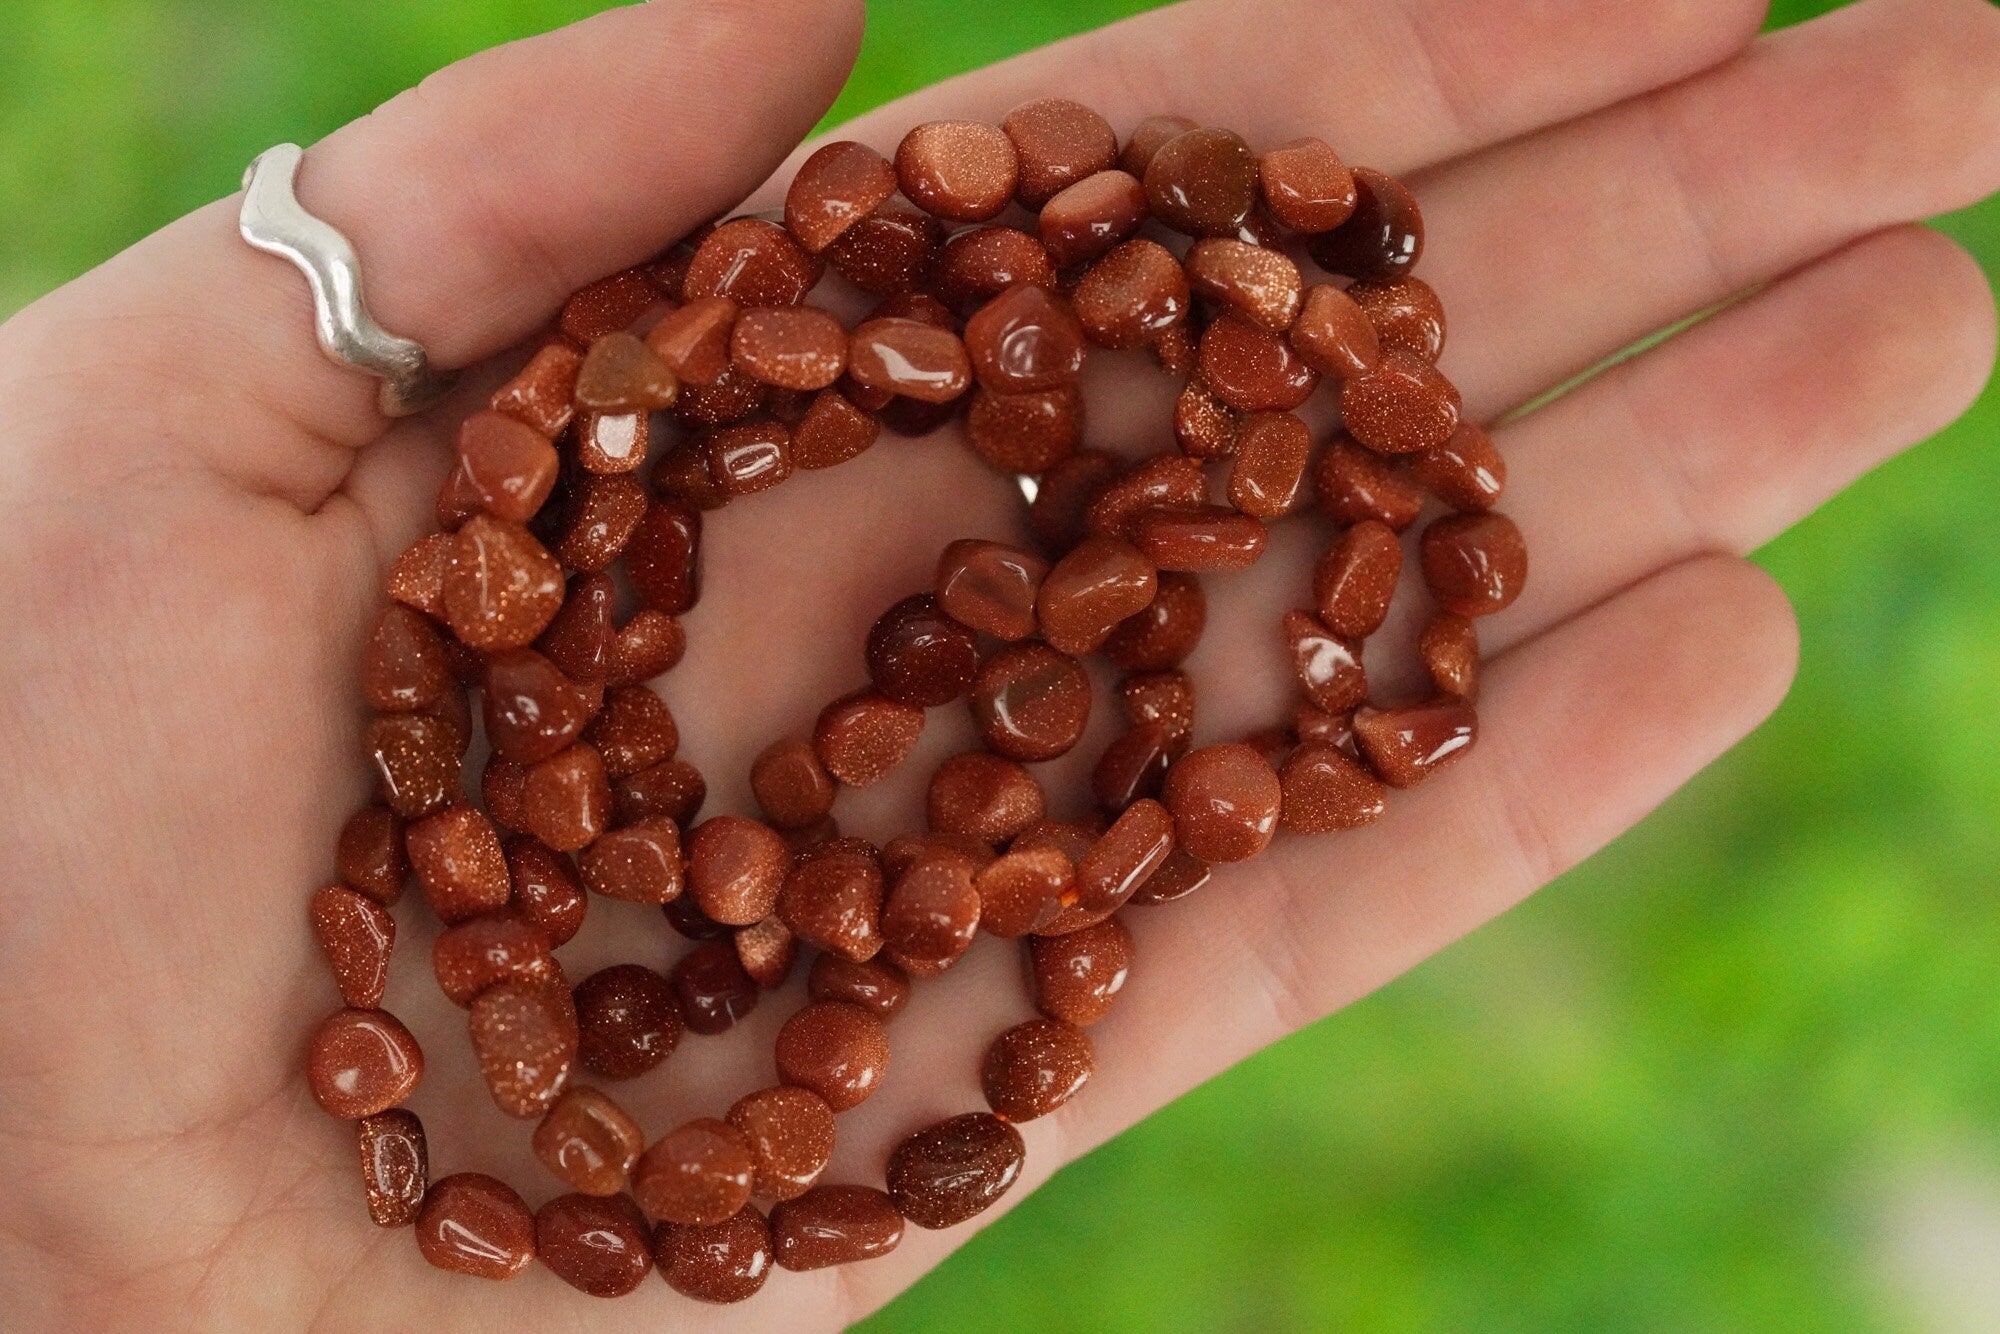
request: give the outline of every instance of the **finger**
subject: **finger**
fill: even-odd
[[[1534,574],[1516,606],[1481,626],[1487,648],[1499,650],[1604,598],[1647,572],[1706,551],[1748,552],[1777,536],[1863,473],[1955,420],[1980,393],[1994,366],[1995,312],[1986,277],[1972,257],[1939,233],[1912,225],[1879,234],[1829,257],[1609,372],[1497,435],[1510,469],[1508,509],[1530,539]]]
[[[1757,725],[1782,698],[1795,664],[1796,630],[1782,592],[1759,569],[1737,560],[1712,556],[1666,571],[1495,662],[1481,709],[1482,739],[1464,763],[1397,802],[1382,824],[1338,838],[1284,840],[1254,867],[1222,870],[1215,883],[1178,905],[1126,912],[1137,942],[1131,980],[1113,1013],[1091,1029],[1100,1064],[1089,1086],[1064,1110],[1021,1127],[1028,1144],[1029,1184],[1262,1046],[1383,984],[1504,910],[1620,833]],[[885,1300],[966,1238],[963,1228],[934,1234],[913,1228],[889,1263],[855,1267],[847,1278],[858,1315]],[[937,1062],[925,1106],[979,1097],[961,1058]]]
[[[1865,0],[1821,19],[1765,37],[1740,59],[1683,84],[1438,170],[1417,183],[1430,234],[1424,273],[1451,310],[1451,342],[1442,365],[1464,389],[1469,411],[1483,420],[1558,384],[1644,336],[1871,231],[1962,207],[2000,189],[2000,10],[1981,0]]]
[[[1699,71],[1747,45],[1765,14],[1765,0],[1682,0],[1636,5],[1620,0],[1574,0],[1559,6],[1522,0],[1191,0],[1070,39],[914,93],[842,125],[839,134],[891,151],[910,125],[945,117],[997,120],[1023,100],[1060,94],[1093,105],[1123,132],[1148,115],[1170,112],[1232,128],[1263,145],[1312,133],[1332,141],[1346,158],[1401,173],[1571,117]]]
[[[743,197],[797,143],[838,91],[858,43],[862,6],[854,0],[654,0],[468,58],[311,147],[299,177],[301,202],[347,233],[362,260],[370,305],[384,328],[422,342],[440,366],[460,367],[514,344],[546,321],[572,290],[643,259]],[[51,336],[22,338],[39,372],[59,373],[84,339],[106,339],[106,328],[139,329],[176,354],[158,409],[181,409],[210,424],[235,407],[242,421],[205,433],[204,448],[234,474],[312,503],[340,482],[352,448],[381,433],[373,380],[331,365],[313,343],[310,301],[301,275],[238,239],[235,197],[191,214],[57,294],[23,319]],[[301,432],[323,443],[317,451],[300,447]]]

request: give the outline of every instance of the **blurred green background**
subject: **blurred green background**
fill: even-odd
[[[1520,910],[1368,1000],[1256,1058],[1073,1167],[871,1323],[871,1330],[1652,1330],[2000,1328],[2000,903],[2000,765],[1994,663],[2000,644],[2000,391],[1990,390],[1970,418],[1856,488],[1761,555],[1798,604],[1806,646],[1798,688],[1772,723],[1621,844]],[[456,56],[600,9],[596,0],[0,0],[0,315],[186,210],[233,189],[244,161],[279,138],[314,139]],[[1149,6],[1137,0],[873,0],[868,43],[836,118],[947,75]],[[2000,206],[1991,203],[1942,223],[2000,276]],[[1831,4],[1779,0],[1773,23],[1801,21]]]

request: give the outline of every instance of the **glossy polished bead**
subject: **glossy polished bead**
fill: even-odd
[[[337,840],[335,858],[336,872],[343,883],[382,904],[393,905],[399,898],[411,870],[403,847],[403,823],[396,813],[381,805],[370,805],[359,808],[344,824]]]
[[[1159,724],[1178,740],[1184,740],[1191,734],[1194,721],[1195,698],[1192,682],[1185,673],[1175,670],[1144,670],[1127,677],[1119,684],[1118,693],[1128,721],[1134,728]]]
[[[649,307],[657,301],[657,293],[638,270],[625,270],[602,279],[578,291],[565,304],[558,320],[560,331],[577,343],[587,346],[612,333],[627,328]]]
[[[1407,708],[1357,710],[1353,723],[1356,742],[1376,773],[1392,787],[1409,789],[1469,751],[1476,739],[1476,716],[1472,708],[1461,701],[1445,699]]]
[[[865,321],[851,333],[849,347],[849,374],[854,382],[866,388],[932,403],[946,403],[960,396],[971,384],[971,366],[964,343],[954,332],[912,319],[892,318]]]
[[[1228,238],[1213,237],[1197,241],[1188,253],[1184,264],[1193,291],[1228,306],[1274,333],[1283,333],[1291,327],[1300,309],[1303,284],[1296,264],[1282,253]]]
[[[1035,632],[1035,599],[1049,566],[1043,559],[1001,543],[975,539],[963,539],[949,544],[940,557],[935,584],[936,604],[943,613],[960,626],[1008,640],[1024,639]]]
[[[659,974],[639,964],[620,964],[596,971],[577,985],[574,995],[579,1036],[578,1060],[592,1073],[611,1079],[630,1079],[654,1069],[670,1055],[681,1039],[683,1027],[671,985]]]
[[[1204,505],[1192,507],[1157,507],[1139,512],[1127,527],[1133,542],[1150,563],[1162,571],[1180,572],[1241,571],[1253,565],[1263,554],[1269,536],[1262,520],[1223,506]]]
[[[509,872],[494,826],[484,814],[469,807],[452,807],[413,823],[406,832],[406,847],[414,870],[434,913],[445,923],[454,923],[505,906],[511,891]]]
[[[563,1281],[592,1297],[619,1297],[634,1291],[652,1270],[653,1262],[650,1227],[636,1205],[622,1194],[605,1197],[572,1193],[548,1201],[535,1214],[536,1256]]]
[[[686,644],[685,631],[672,616],[651,607],[636,612],[618,631],[608,652],[606,687],[617,688],[645,683],[676,666],[684,656]]]
[[[609,576],[600,574],[580,574],[571,579],[563,606],[536,643],[536,648],[563,676],[576,683],[602,684],[609,675],[611,650],[617,631],[614,614],[616,588]]]
[[[751,766],[750,779],[752,791],[770,823],[780,829],[802,829],[826,818],[833,805],[837,790],[833,777],[828,773],[810,743],[804,739],[790,738],[772,744],[759,754]]]
[[[307,1065],[308,1083],[313,1096],[322,1108],[335,1117],[351,1120],[376,1115],[402,1102],[414,1090],[423,1073],[424,1061],[421,1049],[406,1027],[386,1010],[349,1008],[337,1011],[321,1023],[310,1041]]]
[[[507,981],[484,989],[470,1007],[469,1022],[472,1044],[490,1093],[502,1111],[517,1118],[540,1117],[563,1089],[575,1062],[578,1046],[578,1023],[568,990],[561,986]]]
[[[555,484],[560,462],[554,445],[535,428],[495,411],[476,413],[462,424],[458,438],[459,464],[485,512],[497,518],[522,524],[535,515]]]
[[[776,1262],[781,1267],[798,1273],[880,1257],[893,1251],[903,1236],[904,1221],[890,1197],[880,1191],[857,1185],[819,1185],[800,1197],[774,1206],[770,1219]]]
[[[443,584],[443,600],[447,619],[457,637],[470,647],[488,652],[531,644],[561,607],[565,588],[559,564],[525,528],[482,514],[471,517],[458,531]]]
[[[920,125],[907,132],[895,154],[895,168],[902,193],[924,210],[938,217],[961,222],[986,220],[1002,212],[1014,194],[1018,180],[1019,160],[1012,141],[999,127],[967,121],[938,121]]]
[[[993,1205],[1017,1180],[1025,1160],[1025,1145],[1017,1129],[989,1113],[969,1113],[938,1122],[907,1137],[892,1151],[886,1171],[888,1191],[899,1212],[912,1223],[934,1230],[950,1227],[974,1217]]]
[[[983,305],[968,322],[963,339],[974,371],[983,387],[997,393],[1029,393],[1056,389],[1074,381],[1082,368],[1085,342],[1082,326],[1061,297],[1041,286],[1021,284],[1008,288]]]
[[[1152,240],[1135,239],[1114,247],[1085,272],[1072,293],[1073,310],[1089,339],[1102,346],[1119,350],[1147,346],[1187,317],[1191,296],[1186,273],[1172,252]]]
[[[644,686],[632,686],[607,692],[603,706],[583,733],[584,740],[591,744],[602,758],[605,771],[613,778],[622,778],[673,758],[678,747],[679,732],[670,709],[660,696]]]
[[[1143,186],[1137,178],[1121,170],[1102,170],[1074,182],[1057,193],[1040,211],[1038,225],[1040,239],[1059,269],[1094,260],[1133,234],[1146,221],[1148,205]]]
[[[697,247],[684,281],[684,295],[689,301],[708,296],[726,296],[744,307],[793,305],[800,301],[818,281],[821,266],[778,225],[756,218],[738,218],[721,224]]]
[[[535,1255],[534,1215],[516,1192],[495,1178],[479,1173],[459,1173],[431,1183],[415,1221],[416,1236],[423,1258],[437,1268],[474,1277],[499,1280],[514,1278],[528,1267]]]
[[[1405,277],[1382,282],[1356,282],[1346,293],[1366,315],[1377,332],[1380,347],[1435,364],[1444,348],[1447,327],[1444,306],[1433,289],[1421,279]]]
[[[1182,134],[1200,127],[1196,121],[1180,115],[1157,115],[1147,117],[1138,124],[1121,150],[1118,166],[1134,175],[1142,177],[1153,156],[1163,144]]]
[[[892,701],[920,708],[937,707],[965,695],[979,663],[976,633],[944,612],[935,596],[921,593],[896,603],[875,622],[866,641],[866,659],[875,688]]]
[[[590,474],[580,478],[571,497],[565,524],[554,538],[549,550],[568,568],[585,574],[604,570],[621,555],[645,513],[648,504],[643,485],[629,474],[598,475]]]
[[[544,343],[516,375],[493,394],[489,407],[528,425],[549,440],[559,435],[573,416],[575,387],[584,356],[560,339]]]
[[[794,470],[790,447],[791,433],[782,423],[765,420],[725,427],[709,433],[703,440],[700,449],[705,458],[707,475],[724,498],[736,498],[769,489],[789,478]]]
[[[829,468],[858,456],[873,444],[879,433],[879,425],[874,417],[864,412],[836,388],[826,388],[816,395],[792,434],[790,449],[792,461],[797,468],[808,470]]]
[[[527,768],[521,790],[523,829],[554,850],[571,853],[592,843],[604,832],[611,818],[612,796],[609,779],[598,751],[590,744],[578,743]]]
[[[1297,232],[1311,234],[1329,231],[1347,221],[1356,207],[1357,193],[1353,174],[1325,141],[1310,137],[1294,139],[1265,152],[1259,160],[1259,178],[1263,201],[1277,221]]]
[[[955,755],[942,763],[934,773],[927,792],[927,820],[932,831],[963,836],[993,845],[1007,840],[1045,815],[1046,799],[1039,781],[1021,765],[982,750]]]
[[[731,940],[723,939],[706,941],[682,957],[669,976],[686,1029],[706,1036],[723,1033],[753,1008],[761,995],[757,985],[744,970]]]
[[[1402,568],[1402,550],[1394,532],[1379,521],[1366,520],[1348,529],[1328,550],[1315,567],[1312,590],[1320,620],[1333,633],[1345,639],[1360,640],[1376,632],[1386,619]]]
[[[837,141],[820,147],[802,163],[787,192],[784,209],[786,226],[805,250],[817,255],[894,194],[899,184],[894,166],[873,149],[853,141]]]
[[[1133,728],[1115,740],[1106,748],[1092,772],[1091,787],[1098,805],[1108,813],[1116,814],[1141,798],[1158,798],[1167,771],[1180,746],[1180,740],[1163,725],[1149,724]]]
[[[881,780],[907,755],[918,739],[924,726],[924,710],[894,701],[872,691],[851,694],[828,705],[817,718],[813,741],[814,750],[827,771],[840,782],[852,786],[866,786]]]
[[[655,1261],[664,1280],[683,1296],[718,1305],[746,1300],[760,1291],[775,1264],[770,1226],[754,1206],[746,1205],[727,1221],[706,1227],[662,1222],[655,1227],[653,1242]]]
[[[731,339],[740,306],[726,296],[708,296],[695,299],[666,315],[647,337],[647,345],[681,382],[689,386],[713,385],[729,368]]]
[[[399,556],[385,577],[384,591],[390,599],[415,609],[436,620],[444,618],[442,592],[444,573],[449,563],[453,542],[452,533],[435,531],[419,539]]]
[[[1367,374],[1379,363],[1383,349],[1373,323],[1347,292],[1321,283],[1306,289],[1299,313],[1288,334],[1290,344],[1304,362],[1315,370],[1343,381]]]
[[[1464,513],[1490,510],[1504,490],[1506,474],[1505,462],[1487,432],[1472,423],[1462,422],[1449,439],[1418,454],[1411,464],[1411,478],[1447,505]]]
[[[813,1001],[839,1001],[857,1005],[885,1022],[901,1011],[907,1003],[911,988],[909,977],[902,969],[879,956],[865,962],[857,962],[826,952],[815,959],[808,976],[808,994]]]
[[[399,1227],[411,1224],[417,1216],[428,1186],[428,1155],[424,1129],[419,1117],[405,1109],[397,1108],[359,1119],[356,1124],[358,1151],[367,1207],[372,1222],[381,1227]]]
[[[434,514],[438,527],[446,533],[453,534],[469,519],[480,512],[480,497],[461,465],[450,469],[441,485],[434,504]]]
[[[575,936],[587,912],[587,893],[570,860],[528,837],[515,837],[503,843],[503,853],[509,869],[511,888],[510,907],[536,928],[550,949],[562,945]]]
[[[1172,229],[1194,236],[1233,236],[1256,202],[1259,185],[1258,159],[1239,136],[1224,129],[1204,128],[1187,131],[1157,148],[1146,167],[1144,182],[1154,218]]]
[[[1158,507],[1192,508],[1202,505],[1206,496],[1206,479],[1198,461],[1175,453],[1160,453],[1142,461],[1104,487],[1088,507],[1087,520],[1090,531],[1097,535],[1131,537],[1135,519],[1141,512]]]
[[[1353,169],[1357,203],[1350,217],[1336,228],[1308,239],[1308,250],[1315,262],[1327,271],[1362,281],[1389,280],[1410,272],[1422,255],[1424,232],[1421,210],[1407,188],[1393,178],[1368,168]]]
[[[1130,804],[1077,861],[1075,908],[1087,915],[1108,914],[1123,904],[1159,866],[1175,845],[1175,820],[1160,802],[1142,798]],[[1049,930],[1059,931],[1063,923],[1056,923]]]
[[[1370,373],[1346,381],[1341,390],[1341,408],[1344,427],[1360,443],[1385,454],[1409,454],[1431,449],[1448,441],[1460,423],[1458,392],[1432,365],[1390,350]]]
[[[575,388],[578,406],[600,415],[635,415],[666,408],[674,402],[679,388],[677,375],[653,349],[632,334],[622,331],[607,335],[593,344],[584,362]]]
[[[991,1110],[1003,1121],[1019,1123],[1049,1114],[1068,1102],[1085,1084],[1095,1068],[1094,1047],[1087,1035],[1072,1025],[1037,1018],[1003,1031],[989,1047],[981,1064],[981,1086]]]
[[[1240,427],[1240,415],[1213,392],[1198,373],[1189,376],[1176,400],[1173,417],[1175,438],[1182,451],[1194,459],[1227,458],[1236,452]]]
[[[972,714],[985,745],[997,754],[1023,763],[1052,759],[1069,751],[1081,737],[1090,716],[1091,690],[1088,677],[1076,659],[1037,641],[1005,646],[985,660],[975,678],[971,695]]]
[[[677,502],[659,500],[648,509],[626,548],[627,566],[635,593],[646,606],[676,617],[692,609],[699,597],[699,555],[701,520],[699,511]]]
[[[1400,533],[1414,521],[1424,506],[1424,494],[1378,456],[1343,437],[1335,437],[1322,454],[1314,472],[1314,493],[1322,509],[1338,524],[1349,525],[1373,519]]]
[[[1330,713],[1344,713],[1366,698],[1367,682],[1358,648],[1330,631],[1313,614],[1293,610],[1282,617],[1282,631],[1291,650],[1296,674],[1309,699],[1318,707]]]
[[[1132,958],[1132,941],[1129,931],[1116,916],[1101,923],[1060,937],[1037,936],[1030,940],[1030,971],[1036,1006],[1044,1016],[1086,1028],[1106,1015],[1127,981]]]
[[[830,313],[810,306],[757,308],[744,311],[735,322],[731,345],[732,361],[746,374],[768,385],[797,390],[817,390],[831,385],[846,368],[847,331]]]
[[[802,1008],[785,1023],[776,1038],[775,1051],[778,1073],[785,1083],[808,1089],[823,1099],[834,1112],[846,1111],[866,1100],[879,1086],[889,1064],[889,1044],[881,1020],[868,1010],[848,1002],[814,1002]]]
[[[497,754],[522,765],[533,764],[565,749],[580,735],[591,717],[589,698],[545,657],[529,649],[517,649],[498,654],[489,660],[482,706],[486,733]]]
[[[1283,796],[1280,824],[1288,831],[1306,834],[1328,833],[1360,827],[1379,819],[1386,809],[1386,794],[1382,781],[1338,746],[1309,740],[1300,744],[1284,762],[1280,776]]]
[[[694,902],[708,918],[723,925],[746,926],[761,920],[772,911],[792,859],[781,837],[766,824],[743,817],[726,815],[713,818],[694,828],[687,841],[687,885]]]
[[[1469,618],[1493,614],[1510,606],[1524,588],[1528,571],[1526,545],[1513,521],[1494,512],[1447,516],[1428,525],[1419,546],[1426,584],[1441,609]]]
[[[862,291],[877,294],[907,293],[931,278],[944,237],[942,224],[929,215],[891,198],[847,230],[824,253],[837,273]]]
[[[715,1118],[696,1118],[669,1132],[642,1154],[633,1172],[633,1195],[648,1215],[663,1221],[708,1227],[726,1221],[749,1202],[755,1165],[747,1141],[737,1129]]]
[[[753,1194],[779,1200],[795,1198],[811,1188],[825,1171],[835,1144],[835,1120],[832,1108],[815,1093],[800,1087],[777,1085],[746,1095],[730,1107],[726,1120],[742,1134],[751,1151],[754,1165]]]
[[[1197,647],[1207,622],[1206,596],[1198,579],[1189,573],[1166,571],[1159,575],[1155,597],[1145,608],[1122,621],[1104,644],[1104,650],[1113,662],[1125,671],[1159,671],[1178,666]]]
[[[982,387],[974,391],[966,419],[967,438],[976,453],[999,471],[1016,474],[1040,474],[1074,453],[1081,435],[1083,419],[1083,399],[1075,385],[1065,385],[1053,390],[1031,393],[995,393]]]
[[[561,983],[561,972],[543,935],[523,917],[505,909],[463,921],[442,931],[432,945],[433,969],[441,990],[455,1004],[466,1008],[488,987],[502,981],[514,980],[534,984]]]
[[[1206,885],[1213,876],[1208,865],[1195,858],[1183,848],[1176,847],[1154,872],[1134,893],[1128,903],[1137,906],[1153,906],[1178,901]]]
[[[616,1102],[596,1089],[573,1084],[553,1103],[533,1134],[532,1146],[537,1158],[554,1174],[576,1191],[595,1196],[616,1195],[626,1189],[630,1174],[644,1146],[641,1128]]]
[[[972,879],[975,863],[953,855],[929,855],[897,873],[883,901],[880,923],[885,951],[890,960],[914,976],[930,976],[942,972],[956,962],[970,946],[978,928],[980,900]]]
[[[653,767],[614,784],[613,796],[615,817],[623,825],[638,825],[655,818],[663,818],[680,827],[691,825],[708,795],[705,781],[697,768],[683,760],[674,760]]]
[[[1236,437],[1235,460],[1230,473],[1228,492],[1230,504],[1246,515],[1264,518],[1280,517],[1294,508],[1303,485],[1311,448],[1310,431],[1302,420],[1290,412],[1258,412],[1245,418]]]
[[[1303,404],[1318,383],[1319,375],[1294,349],[1289,341],[1230,309],[1218,315],[1202,335],[1198,363],[1205,382],[1225,403],[1241,411],[1290,410]]]
[[[372,1009],[381,1003],[395,938],[395,921],[375,899],[342,885],[324,886],[313,894],[309,906],[311,924],[345,1004],[354,1009]]]
[[[1137,548],[1120,538],[1099,535],[1086,538],[1050,569],[1037,596],[1037,617],[1044,639],[1059,652],[1076,655],[1097,650],[1122,620],[1144,609],[1153,599],[1158,588],[1156,567]]]
[[[681,841],[676,823],[670,815],[651,815],[602,835],[581,853],[578,866],[585,882],[593,892],[625,901],[658,904],[670,901],[682,893],[685,883]]]
[[[980,926],[995,936],[1012,940],[1048,926],[1074,890],[1075,869],[1070,857],[1056,847],[1017,847],[976,871],[974,882],[980,901]]]
[[[711,385],[687,385],[673,411],[680,420],[694,425],[713,427],[740,422],[752,416],[769,398],[771,389],[741,372],[732,362]],[[686,457],[687,450],[677,450],[663,461],[655,477],[656,486],[664,492],[668,491],[668,470],[676,457]],[[715,499],[703,508],[717,508],[726,499]]]
[[[882,945],[880,918],[885,883],[878,859],[871,853],[835,849],[812,855],[795,866],[784,880],[777,911],[790,930],[805,941],[858,962],[872,958]]]
[[[779,917],[772,915],[756,923],[735,929],[731,937],[739,962],[747,975],[761,988],[768,990],[784,985],[797,961],[799,946],[798,938]]]
[[[1440,612],[1427,623],[1419,637],[1419,655],[1438,690],[1444,694],[1470,700],[1477,694],[1479,670],[1479,649],[1476,627],[1470,619],[1450,612]]]
[[[459,740],[448,723],[430,714],[396,714],[375,718],[367,729],[365,751],[376,772],[378,794],[395,815],[408,819],[420,817],[445,805],[459,792]]]
[[[1001,128],[1015,148],[1018,162],[1017,198],[1028,209],[1042,209],[1068,187],[1112,166],[1118,154],[1117,136],[1108,122],[1096,111],[1064,98],[1044,98],[1015,107],[1003,120]]]

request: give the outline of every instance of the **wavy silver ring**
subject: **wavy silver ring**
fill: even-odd
[[[419,343],[387,333],[369,314],[363,292],[359,258],[343,233],[305,209],[296,198],[295,179],[305,150],[289,142],[269,149],[251,163],[244,176],[245,195],[239,221],[240,234],[253,248],[287,259],[306,275],[314,297],[316,334],[321,348],[334,361],[380,378],[379,409],[389,417],[409,416],[431,406],[449,390],[456,376],[433,371],[427,353]]]

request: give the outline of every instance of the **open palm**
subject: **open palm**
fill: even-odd
[[[996,119],[1019,100],[1057,93],[1090,102],[1122,128],[1166,110],[1237,129],[1256,144],[1317,133],[1354,161],[1413,177],[1432,237],[1424,273],[1453,313],[1445,364],[1476,419],[1497,419],[1638,339],[1754,287],[1756,294],[1496,432],[1536,575],[1517,605],[1482,628],[1492,663],[1478,751],[1368,831],[1292,841],[1177,907],[1127,914],[1139,943],[1134,982],[1098,1036],[1100,1075],[1072,1106],[1025,1127],[1031,1182],[1237,1059],[1373,988],[1511,904],[1618,833],[1762,719],[1788,685],[1795,635],[1782,594],[1742,558],[1863,471],[1942,426],[1975,396],[1994,364],[1992,299],[1967,256],[1913,221],[2000,188],[2000,12],[1979,0],[1874,0],[1758,41],[1759,0],[1193,0],[918,94],[843,131],[887,150],[910,123],[946,115]],[[6,835],[0,904],[0,1295],[15,1327],[404,1328],[580,1327],[606,1313],[543,1272],[501,1287],[442,1275],[363,1215],[349,1129],[314,1108],[299,1074],[304,1033],[337,1002],[305,926],[304,897],[328,876],[333,833],[365,793],[355,669],[385,564],[424,528],[463,404],[385,430],[370,385],[318,357],[296,273],[241,246],[228,200],[180,221],[0,328],[0,804]],[[757,190],[832,99],[859,37],[857,0],[659,0],[468,60],[311,150],[300,194],[357,242],[380,318],[450,365],[477,365],[533,332],[572,288],[643,258]],[[863,457],[717,515],[689,658],[662,686],[720,807],[741,803],[749,757],[859,679],[861,634],[886,603],[921,586],[950,538],[1014,534],[1019,498],[958,446],[888,438]],[[896,1021],[894,1064],[881,1094],[844,1119],[831,1179],[876,1180],[886,1146],[916,1124],[979,1106],[975,1056],[991,1033],[1027,1015],[1012,951],[986,940]],[[413,1104],[429,1125],[434,1171],[490,1170],[545,1198],[555,1187],[483,1091],[456,1012],[427,979],[428,927],[406,911],[388,1005],[424,1040],[431,1068]],[[880,1305],[967,1237],[914,1231],[889,1259],[775,1280],[751,1307],[709,1311],[648,1282],[620,1313],[683,1327],[834,1327]],[[1311,535],[1293,533],[1216,601],[1216,628],[1192,663],[1208,729],[1237,732],[1272,715],[1282,666],[1262,649],[1277,599],[1297,596]],[[727,1038],[699,1039],[619,1097],[654,1133],[766,1082],[775,999]],[[676,944],[654,912],[601,900],[564,962],[573,977],[615,960],[667,965]],[[1092,392],[1092,443],[1133,453],[1158,447],[1165,407],[1144,376],[1108,369]],[[966,740],[939,724],[909,772]]]

